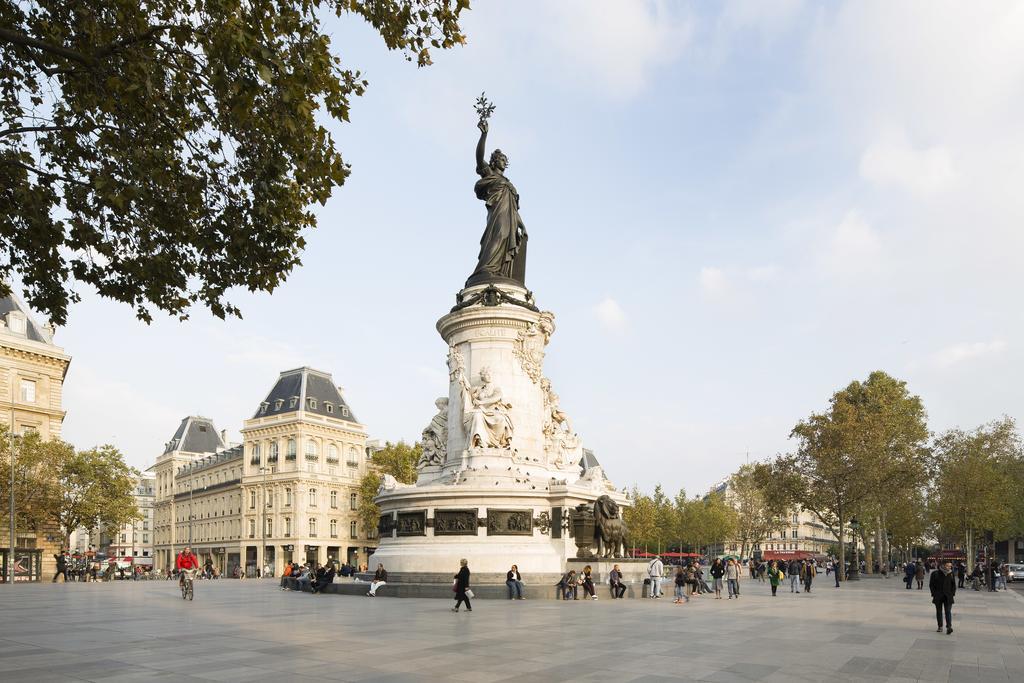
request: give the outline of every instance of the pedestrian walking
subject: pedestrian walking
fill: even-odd
[[[661,597],[661,582],[664,572],[664,565],[660,557],[656,555],[649,564],[648,569],[648,574],[650,581],[650,598],[657,599]]]
[[[682,604],[689,601],[689,597],[685,594],[689,590],[687,572],[681,564],[676,569],[674,580],[674,604]]]
[[[988,565],[987,569],[988,591],[993,592],[997,591],[996,580],[999,573],[997,560],[993,559]]]
[[[964,588],[964,586],[966,575],[966,564],[962,561],[958,561],[956,565],[956,571],[958,582],[958,588]]]
[[[734,597],[739,598],[739,585],[740,569],[735,559],[730,558],[725,568],[725,577],[727,585],[729,600]]]
[[[725,573],[725,569],[720,558],[716,558],[710,570],[710,574],[713,580],[713,585],[716,599],[721,599],[721,594],[723,586],[723,578]]]
[[[795,558],[789,562],[787,573],[789,577],[791,589],[791,593],[800,594],[800,564]]]
[[[803,578],[806,593],[810,594],[813,580],[816,575],[816,568],[813,561],[808,561],[804,566],[804,574]]]
[[[1009,570],[1009,563],[1003,563],[1000,568],[998,578],[998,583],[1002,588],[1004,590],[1008,590]]]
[[[912,563],[907,563],[904,572],[905,574],[904,581],[906,585],[906,589],[908,590],[912,589],[914,580],[916,573],[916,566]]]
[[[926,570],[923,563],[919,560],[918,560],[915,566],[915,577],[917,584],[918,590],[923,589],[925,574],[926,576]]]
[[[58,576],[63,575],[64,583],[68,582],[67,565],[67,555],[62,551],[61,553],[53,555],[56,561],[56,571],[51,582],[56,583]]]
[[[473,594],[470,588],[470,571],[468,568],[468,561],[465,559],[460,559],[460,568],[454,579],[453,587],[456,600],[455,605],[451,610],[458,613],[460,605],[464,602],[466,606],[466,611],[472,611],[470,600]]]
[[[932,601],[936,608],[937,632],[941,632],[943,628],[943,614],[945,618],[946,635],[953,633],[951,612],[956,590],[956,581],[953,575],[951,562],[945,561],[940,570],[933,571],[930,578],[929,586],[932,597]]]
[[[771,588],[771,593],[773,597],[777,597],[777,590],[780,583],[783,578],[783,573],[777,566],[776,562],[772,561],[769,566],[768,573],[768,578]]]

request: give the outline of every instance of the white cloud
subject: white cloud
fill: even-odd
[[[759,283],[767,283],[777,280],[781,272],[781,268],[773,264],[752,267],[747,269],[746,274],[747,278],[752,282]]]
[[[701,268],[698,278],[700,288],[703,295],[708,298],[720,298],[729,294],[731,287],[729,278],[724,270],[720,268],[707,266]]]
[[[692,20],[687,16],[682,16],[674,5],[662,1],[576,0],[542,4],[544,16],[538,17],[532,25],[538,26],[545,39],[559,56],[562,63],[550,66],[575,72],[576,81],[588,83],[604,94],[623,99],[631,97],[644,89],[653,70],[676,61],[691,40]]]
[[[869,146],[862,155],[860,163],[860,175],[867,180],[882,185],[896,185],[919,195],[929,195],[948,188],[954,181],[956,176],[949,150],[940,146],[923,149],[915,149],[904,141],[892,143],[877,142]]]
[[[821,266],[829,275],[846,276],[855,275],[878,268],[882,252],[882,244],[877,232],[855,211],[849,211],[830,235],[821,259]]]
[[[1007,346],[1005,340],[997,338],[987,342],[961,343],[955,344],[942,349],[932,354],[929,358],[931,365],[944,369],[971,360],[1001,353]]]
[[[625,330],[627,320],[625,312],[616,300],[610,297],[607,297],[594,307],[593,311],[601,325],[610,331],[621,332]]]

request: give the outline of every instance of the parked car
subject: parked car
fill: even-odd
[[[1008,564],[1009,570],[1008,579],[1010,582],[1017,581],[1024,581],[1024,564]]]

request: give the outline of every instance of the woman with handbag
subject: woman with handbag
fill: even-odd
[[[460,571],[455,575],[453,588],[456,600],[455,605],[452,609],[453,612],[458,612],[461,604],[465,601],[466,611],[472,611],[470,600],[473,594],[469,586],[470,574],[468,567],[468,561],[465,559],[460,559]]]

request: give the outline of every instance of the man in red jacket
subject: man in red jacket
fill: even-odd
[[[190,547],[186,546],[182,552],[177,555],[176,562],[176,567],[179,572],[179,587],[183,586],[184,582],[184,575],[181,570],[195,569],[198,570],[200,566],[197,556],[193,554]]]

